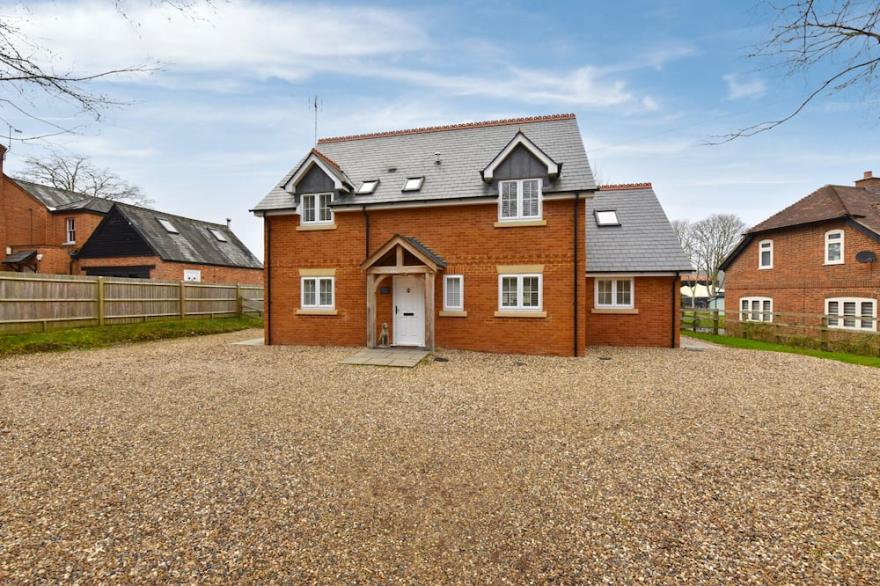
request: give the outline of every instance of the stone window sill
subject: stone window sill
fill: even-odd
[[[338,314],[338,311],[334,309],[296,309],[296,315],[317,316],[334,316]]]
[[[295,229],[298,231],[314,231],[333,230],[337,229],[337,223],[331,223],[329,224],[316,224],[312,225],[308,224],[301,224]]]
[[[505,310],[503,311],[496,311],[494,314],[495,317],[512,318],[546,318],[547,315],[545,311],[525,311]]]
[[[444,317],[467,317],[467,312],[458,310],[443,310],[439,312],[439,316]]]
[[[591,312],[595,314],[629,314],[631,315],[639,313],[639,310],[634,308],[592,308]]]
[[[494,223],[494,227],[499,228],[530,227],[547,226],[547,220],[508,220],[506,221],[498,221]]]

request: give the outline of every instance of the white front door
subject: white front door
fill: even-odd
[[[394,314],[393,329],[394,345],[405,346],[424,346],[425,321],[424,275],[399,275],[393,277],[394,290],[393,295]]]

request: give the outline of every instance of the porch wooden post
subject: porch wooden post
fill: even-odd
[[[425,345],[429,350],[433,351],[435,346],[434,323],[434,299],[435,273],[430,271],[425,274]]]
[[[366,285],[367,291],[366,312],[367,348],[375,348],[376,314],[376,276],[368,273]]]

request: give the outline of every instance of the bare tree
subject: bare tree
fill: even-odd
[[[815,70],[830,72],[809,88],[806,97],[785,115],[740,129],[721,137],[713,145],[769,131],[794,118],[819,96],[833,94],[852,87],[863,87],[870,92],[880,74],[880,0],[829,0],[823,3],[812,0],[791,0],[780,5],[768,2],[769,7],[777,15],[768,40],[757,48],[749,57],[776,59],[787,71],[789,75],[810,73]]]
[[[692,222],[688,220],[673,220],[671,223],[673,229],[681,244],[683,250],[692,264],[697,267],[696,256],[696,251],[693,226]],[[690,289],[692,302],[696,295],[696,290],[699,279],[688,280],[686,286]]]
[[[719,289],[723,288],[723,280],[720,268],[723,261],[739,242],[747,226],[739,216],[731,214],[714,214],[691,225],[694,250],[694,261],[699,275],[706,279],[709,297],[713,299],[717,297]]]
[[[14,136],[2,136],[7,140],[30,141],[77,131],[81,126],[61,126],[42,116],[34,108],[31,93],[42,93],[61,102],[71,104],[81,113],[86,114],[95,120],[100,120],[103,112],[108,108],[122,103],[105,94],[94,91],[92,82],[128,73],[149,71],[153,69],[142,65],[128,66],[91,73],[80,73],[68,71],[57,71],[52,64],[54,56],[27,37],[5,17],[0,16],[0,105],[0,121],[8,122],[2,115],[8,112],[24,116],[39,123],[48,130],[22,137]],[[212,0],[151,0],[151,4],[163,4],[183,12],[201,3],[212,4]],[[109,0],[121,17],[131,21],[125,0]]]
[[[138,186],[131,184],[108,169],[102,169],[95,166],[89,158],[83,155],[64,155],[58,152],[52,152],[43,158],[30,157],[25,160],[25,171],[21,174],[23,178],[58,188],[93,196],[132,204],[143,205],[151,203]]]

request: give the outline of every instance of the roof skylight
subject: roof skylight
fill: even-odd
[[[161,218],[157,218],[157,220],[160,224],[168,233],[177,234],[179,233],[175,226],[168,220]]]
[[[616,210],[604,210],[602,211],[595,211],[595,217],[598,226],[621,226],[617,215]]]
[[[209,230],[216,240],[223,242],[229,242],[226,236],[223,232],[218,229],[210,228]]]
[[[408,177],[402,189],[403,192],[412,191],[419,191],[423,185],[424,179],[424,175],[419,177]]]
[[[366,194],[372,194],[375,190],[380,180],[367,180],[362,183],[357,192],[357,194],[361,195]]]

